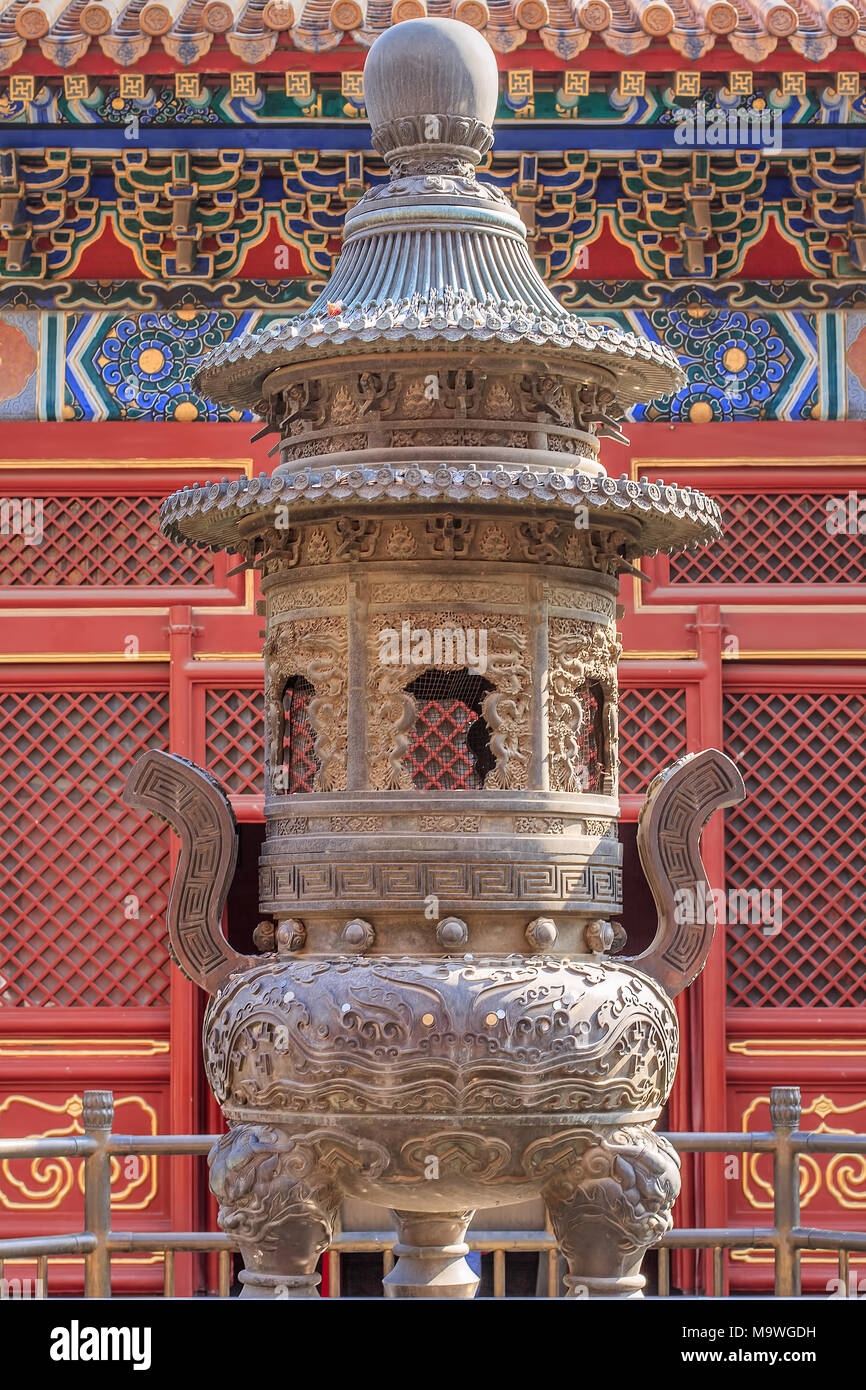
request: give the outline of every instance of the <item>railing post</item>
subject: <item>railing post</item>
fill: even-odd
[[[791,1135],[799,1129],[801,1114],[801,1095],[799,1087],[777,1086],[770,1089],[770,1119],[775,1136],[773,1188],[774,1194],[774,1224],[778,1239],[775,1251],[775,1295],[783,1298],[800,1295],[800,1264],[799,1251],[793,1249],[790,1243],[790,1232],[800,1224],[800,1185],[799,1156],[791,1142]]]
[[[111,1158],[107,1148],[113,1122],[114,1108],[113,1094],[109,1091],[84,1091],[82,1122],[86,1135],[95,1141],[97,1147],[84,1161],[84,1213],[85,1229],[97,1238],[97,1247],[85,1257],[85,1298],[109,1298],[111,1294],[110,1253],[106,1245],[111,1222],[110,1192],[111,1184]]]

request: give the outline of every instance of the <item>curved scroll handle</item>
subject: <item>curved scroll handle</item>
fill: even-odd
[[[738,804],[746,795],[743,780],[734,763],[721,751],[711,749],[684,757],[654,778],[639,815],[637,840],[640,857],[659,914],[658,930],[651,944],[642,954],[627,959],[662,985],[672,998],[695,979],[705,965],[714,938],[715,916],[712,894],[700,854],[700,837],[704,826],[717,808]]]
[[[182,757],[150,749],[137,758],[124,786],[123,801],[132,808],[151,812],[170,825],[181,839],[181,849],[172,881],[167,916],[171,956],[186,977],[212,994],[231,972],[247,969],[257,962],[234,951],[223,935],[221,922],[224,905],[234,875],[238,850],[236,819],[224,791],[210,774]]]

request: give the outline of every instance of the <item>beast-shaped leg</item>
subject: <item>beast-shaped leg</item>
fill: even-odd
[[[222,1137],[209,1154],[210,1187],[220,1204],[218,1219],[221,1229],[237,1239],[246,1267],[239,1277],[244,1286],[241,1298],[277,1299],[318,1297],[319,1275],[315,1272],[320,1255],[329,1246],[342,1195],[332,1173],[322,1169],[315,1146],[267,1125],[241,1124]]]
[[[640,1271],[645,1250],[669,1230],[672,1224],[671,1209],[680,1189],[679,1160],[671,1145],[644,1126],[625,1126],[593,1133],[569,1170],[559,1172],[542,1191],[559,1246],[568,1263],[567,1297],[641,1298],[645,1280]]]

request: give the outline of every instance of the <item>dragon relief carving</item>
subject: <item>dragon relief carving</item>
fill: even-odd
[[[411,734],[418,712],[416,700],[405,688],[426,671],[441,668],[426,664],[392,664],[381,661],[380,629],[386,626],[400,632],[404,623],[427,631],[465,629],[487,632],[487,659],[483,677],[495,687],[483,699],[480,712],[490,731],[490,749],[496,763],[485,779],[485,788],[525,789],[527,785],[529,763],[531,683],[528,653],[529,642],[526,620],[509,616],[509,628],[502,627],[502,615],[446,612],[392,613],[378,616],[368,638],[369,664],[368,691],[368,771],[371,790],[414,790],[412,775],[404,760],[411,745]],[[455,650],[447,654],[441,669],[459,669]]]
[[[549,777],[551,790],[570,792],[586,790],[581,773],[585,713],[581,694],[592,681],[598,683],[603,693],[602,723],[603,743],[602,758],[603,772],[602,793],[615,796],[617,789],[618,748],[618,704],[617,663],[622,650],[614,625],[567,618],[551,618],[549,622],[549,689],[548,722],[550,755]]]
[[[348,632],[346,619],[341,617],[316,617],[281,623],[268,639],[264,649],[266,673],[265,709],[268,744],[268,764],[272,772],[281,764],[285,729],[283,697],[287,682],[291,676],[302,676],[315,692],[309,703],[307,714],[314,733],[314,750],[318,766],[314,779],[314,790],[319,791],[344,790],[346,786],[348,703],[347,675],[348,657]]]
[[[411,1114],[532,1111],[537,1114],[610,1113],[612,1122],[624,1112],[657,1113],[666,1098],[677,1064],[677,1031],[674,1010],[656,987],[622,966],[540,956],[503,963],[502,959],[466,963],[459,957],[441,965],[346,956],[333,961],[306,962],[302,957],[267,961],[230,983],[209,1007],[205,1064],[215,1094],[237,1120],[266,1108],[276,1116],[318,1112]]]

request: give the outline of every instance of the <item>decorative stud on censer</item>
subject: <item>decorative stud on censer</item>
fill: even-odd
[[[653,781],[641,815],[638,846],[660,915],[655,941],[640,957],[623,957],[617,737],[617,577],[637,555],[706,545],[721,534],[717,504],[692,490],[608,477],[598,462],[598,440],[626,406],[676,390],[684,376],[666,347],[565,313],[534,269],[521,219],[501,191],[474,176],[491,142],[498,87],[494,55],[478,32],[456,21],[420,18],[389,29],[372,46],[363,76],[373,144],[391,171],[347,213],[342,253],[326,290],[305,314],[219,346],[200,369],[197,388],[227,406],[255,409],[281,437],[274,476],[181,489],[162,508],[162,531],[175,540],[237,552],[260,571],[265,610],[266,794],[256,958],[237,955],[219,925],[236,858],[236,828],[226,796],[208,774],[177,757],[150,751],[133,768],[125,798],[169,821],[183,840],[169,907],[169,934],[179,967],[212,995],[203,1032],[208,1079],[231,1128],[209,1159],[221,1227],[237,1239],[245,1260],[243,1297],[317,1297],[316,1267],[345,1194],[390,1207],[398,1230],[397,1262],[384,1282],[388,1297],[473,1297],[478,1281],[464,1258],[472,1211],[542,1195],[567,1264],[570,1295],[640,1297],[643,1252],[669,1228],[680,1176],[675,1152],[652,1132],[675,1075],[678,1039],[672,997],[696,976],[709,953],[713,924],[679,920],[674,895],[704,882],[698,837],[710,813],[743,797],[738,771],[714,749],[683,760]]]

